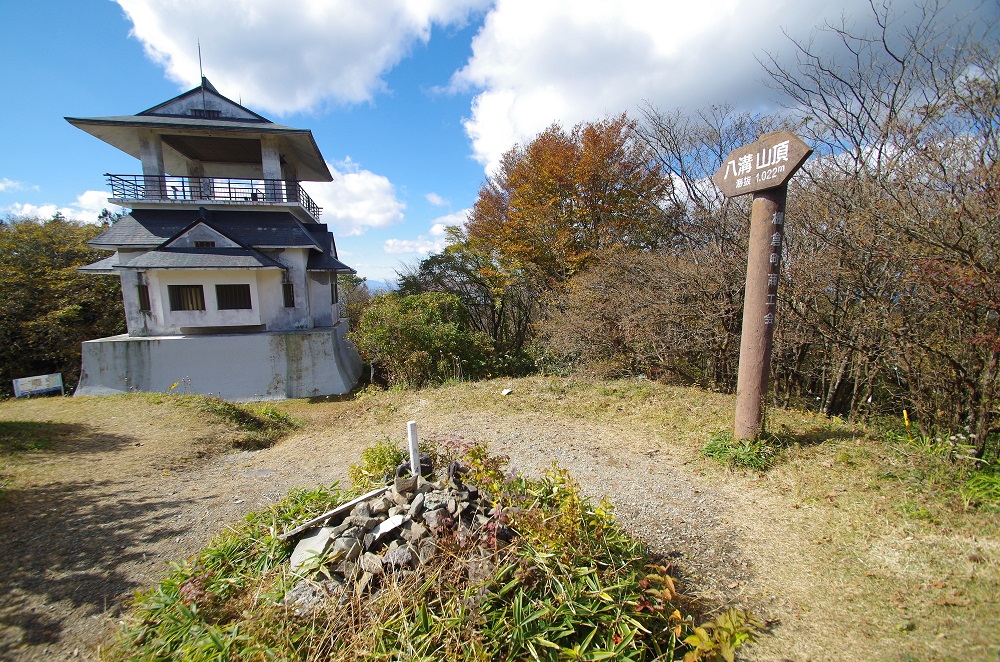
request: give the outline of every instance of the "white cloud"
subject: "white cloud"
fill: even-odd
[[[431,192],[424,195],[425,199],[432,205],[441,207],[450,205],[449,201],[438,194],[433,192]]]
[[[384,242],[384,251],[389,254],[427,254],[439,252],[444,248],[445,244],[443,240],[437,240],[429,239],[422,235],[414,240],[389,239]]]
[[[475,156],[492,173],[503,153],[516,143],[528,140],[557,120],[567,129],[578,122],[634,111],[647,100],[663,110],[698,107],[730,101],[753,111],[774,107],[775,93],[763,83],[764,74],[756,59],[769,51],[784,59],[793,56],[790,42],[782,33],[783,28],[794,38],[805,39],[825,21],[838,24],[842,16],[856,29],[864,29],[873,21],[867,0],[717,0],[685,3],[678,0],[547,0],[497,0],[473,42],[473,53],[465,67],[453,77],[452,88],[478,91],[465,125]],[[946,10],[956,16],[975,9],[980,0],[951,0]],[[834,47],[826,35],[819,34],[814,43],[823,50]],[[907,3],[896,3],[904,11]]]
[[[7,213],[17,217],[30,217],[42,219],[50,219],[58,212],[67,218],[87,223],[97,223],[99,215],[104,208],[116,213],[122,209],[108,201],[108,194],[103,191],[86,191],[77,197],[75,202],[68,206],[59,206],[53,203],[46,203],[38,205],[27,203],[14,203],[6,208]]]
[[[369,229],[389,226],[402,221],[405,204],[396,198],[394,186],[388,178],[362,169],[348,157],[343,162],[328,165],[334,178],[332,183],[308,183],[307,188],[310,195],[323,209],[321,220],[332,225],[336,236],[350,236],[363,234]]]
[[[7,191],[35,190],[39,190],[37,186],[31,186],[18,181],[11,180],[5,177],[0,179],[0,192]]]
[[[460,25],[472,12],[485,8],[489,0],[408,0],[401,2],[341,0],[213,0],[209,3],[202,0],[116,0],[133,24],[132,35],[142,42],[148,56],[165,68],[167,75],[183,87],[194,87],[199,79],[197,42],[201,42],[205,74],[222,93],[232,98],[240,97],[251,106],[280,114],[316,108],[329,99],[345,104],[369,101],[386,86],[381,77],[406,56],[414,44],[427,42],[433,26]]]
[[[447,227],[464,223],[470,210],[466,209],[437,218],[433,221],[427,234],[421,234],[415,239],[410,240],[402,239],[389,239],[384,242],[383,247],[385,253],[392,254],[419,254],[426,255],[442,251],[447,244]]]

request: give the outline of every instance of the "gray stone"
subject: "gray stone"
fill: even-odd
[[[396,476],[394,483],[394,490],[401,495],[414,492],[416,490],[418,483],[418,476],[412,476],[400,477]]]
[[[425,495],[424,506],[425,511],[431,511],[439,509],[445,506],[448,502],[449,496],[439,491],[435,491]]]
[[[392,501],[384,496],[382,496],[373,500],[370,504],[370,511],[373,516],[382,515],[388,511],[392,505]]]
[[[349,522],[345,521],[332,529],[331,537],[335,538],[339,537],[346,531],[351,528],[352,524]]]
[[[293,573],[311,560],[316,559],[324,554],[329,546],[330,540],[334,530],[332,527],[323,527],[307,534],[307,535],[300,539],[292,553],[290,561],[290,567]]]
[[[423,513],[425,501],[425,493],[417,493],[410,504],[409,512],[410,518],[417,518]]]
[[[411,543],[416,543],[428,534],[428,530],[426,526],[414,521],[409,523],[404,529],[402,536],[404,539]]]
[[[358,538],[348,537],[342,537],[335,540],[332,546],[331,550],[333,558],[348,561],[353,561],[359,557],[363,548]]]
[[[453,515],[458,514],[458,501],[453,497],[448,499],[446,506],[447,511]]]
[[[370,572],[363,572],[355,585],[355,593],[359,596],[363,594],[371,582],[374,576],[374,574]]]
[[[335,580],[330,580],[317,583],[309,580],[301,580],[290,591],[286,593],[282,603],[285,607],[291,610],[294,615],[301,617],[311,617],[324,607],[336,603],[343,593],[343,587],[341,583]]]
[[[361,517],[365,518],[370,517],[372,513],[371,508],[368,502],[362,502],[357,504],[350,513],[352,517]]]
[[[429,537],[425,537],[420,540],[418,544],[418,559],[421,564],[427,563],[436,553],[436,545],[433,539]]]
[[[339,535],[335,536],[337,538],[349,538],[360,539],[364,534],[363,529],[357,526],[351,526],[346,529],[342,531]]]
[[[430,529],[435,530],[439,529],[452,523],[452,519],[445,510],[439,509],[438,509],[424,513],[424,522]]]
[[[378,525],[383,519],[379,517],[367,516],[351,516],[346,520],[363,531],[366,531]]]
[[[383,560],[381,556],[371,553],[366,553],[361,557],[359,565],[365,573],[370,573],[374,575],[380,575],[383,571]]]
[[[400,546],[388,551],[383,557],[383,564],[391,568],[408,568],[412,566],[413,560],[413,554],[407,546]]]
[[[335,566],[334,571],[344,577],[345,583],[354,582],[361,573],[360,565],[354,562],[346,561]]]

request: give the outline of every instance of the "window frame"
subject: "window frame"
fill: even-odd
[[[253,310],[252,295],[250,284],[246,283],[233,283],[229,284],[215,284],[217,310],[225,310]]]
[[[171,312],[185,312],[206,311],[206,306],[204,291],[204,286],[200,284],[195,285],[181,284],[172,284],[168,286],[168,295]],[[200,307],[192,307],[199,305],[200,303]]]
[[[146,313],[151,313],[151,302],[148,284],[144,283],[137,283],[138,308],[139,312]]]

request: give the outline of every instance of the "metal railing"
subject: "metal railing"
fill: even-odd
[[[272,179],[234,179],[207,177],[194,177],[161,175],[119,175],[105,174],[111,189],[113,198],[128,200],[206,201],[245,204],[297,203],[315,219],[319,220],[322,210],[304,190],[298,182]]]

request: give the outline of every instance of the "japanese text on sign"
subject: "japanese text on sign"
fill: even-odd
[[[789,155],[789,139],[770,147],[766,147],[754,154],[746,154],[734,159],[727,161],[723,179],[728,180],[731,172],[736,179],[736,189],[747,187],[752,183],[765,183],[771,179],[776,179],[785,172]]]
[[[712,179],[728,198],[784,185],[799,168],[812,151],[803,141],[787,130],[762,135],[756,142],[736,149],[727,156]]]

